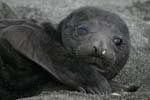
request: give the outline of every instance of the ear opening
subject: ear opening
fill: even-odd
[[[50,35],[51,39],[52,39],[61,43],[62,42],[61,37],[61,33],[55,30],[57,29],[53,27],[55,26],[51,24],[53,23],[47,22],[42,22],[41,24],[43,27],[45,32],[49,35]]]

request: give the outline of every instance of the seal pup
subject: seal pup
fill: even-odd
[[[124,21],[117,15],[113,13],[94,7],[84,7],[76,10],[60,22],[58,26],[57,32],[51,27],[48,28],[46,23],[38,25],[36,23],[28,22],[29,21],[22,22],[16,25],[17,24],[12,23],[14,21],[6,20],[0,21],[0,23],[10,22],[11,24],[6,24],[2,25],[0,33],[0,40],[3,41],[0,45],[4,43],[11,46],[9,47],[14,50],[27,59],[32,62],[44,69],[52,79],[57,80],[57,82],[62,84],[70,88],[84,92],[95,94],[104,94],[111,93],[111,88],[110,83],[111,79],[115,77],[124,66],[129,56],[130,40],[128,28]]]

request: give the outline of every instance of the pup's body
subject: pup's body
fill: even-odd
[[[127,60],[129,55],[130,41],[128,29],[124,21],[120,17],[115,14],[93,7],[85,7],[76,10],[72,13],[59,24],[58,29],[58,33],[49,23],[49,28],[48,30],[45,23],[41,24],[36,23],[31,21],[3,20],[0,21],[0,48],[1,52],[0,56],[4,65],[1,69],[0,77],[2,77],[2,82],[6,79],[8,84],[15,84],[9,86],[12,88],[10,92],[12,92],[17,89],[23,90],[26,87],[33,87],[33,83],[37,83],[37,81],[43,82],[51,78],[55,80],[59,83],[63,84],[73,89],[85,92],[96,94],[111,93],[111,88],[109,82],[124,66]],[[6,66],[8,62],[9,67]],[[5,95],[4,93],[0,93],[0,94]],[[1,86],[3,86],[3,82]]]

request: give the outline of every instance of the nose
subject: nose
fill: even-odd
[[[106,50],[103,49],[99,47],[93,46],[93,52],[95,56],[102,56],[103,54],[103,57],[106,53]]]
[[[101,59],[101,61],[108,62],[106,63],[110,62],[112,64],[113,64],[116,58],[116,55],[114,50],[112,46],[107,39],[107,42],[106,39],[102,39],[98,41],[95,41],[92,45],[92,53],[91,51],[92,57],[95,57]]]
[[[94,53],[97,53],[97,47],[95,46],[93,46]]]
[[[93,55],[96,56],[100,56],[102,54],[103,48],[102,42],[100,40],[98,43],[98,41],[94,43],[93,46]]]
[[[100,56],[105,55],[106,51],[104,48],[104,46],[102,42],[100,40],[99,42],[95,42],[93,45],[93,52],[94,56]]]

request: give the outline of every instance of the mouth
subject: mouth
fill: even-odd
[[[95,69],[97,71],[101,73],[104,73],[106,71],[104,69],[100,68],[100,66],[96,63],[90,63],[91,67]]]
[[[90,61],[88,62],[90,66],[96,70],[97,71],[101,73],[105,73],[111,69],[111,67],[112,63],[109,61],[103,58],[99,57],[91,57],[93,58],[88,60]]]
[[[104,57],[96,56],[79,56],[78,60],[82,62],[83,64],[83,62],[89,65],[97,71],[101,73],[105,73],[111,69],[112,62],[108,59],[102,58]]]
[[[107,67],[106,66],[104,63],[106,63],[103,61],[105,60],[99,57],[91,57],[88,61],[89,65],[97,71],[101,73],[104,73],[105,72]]]

